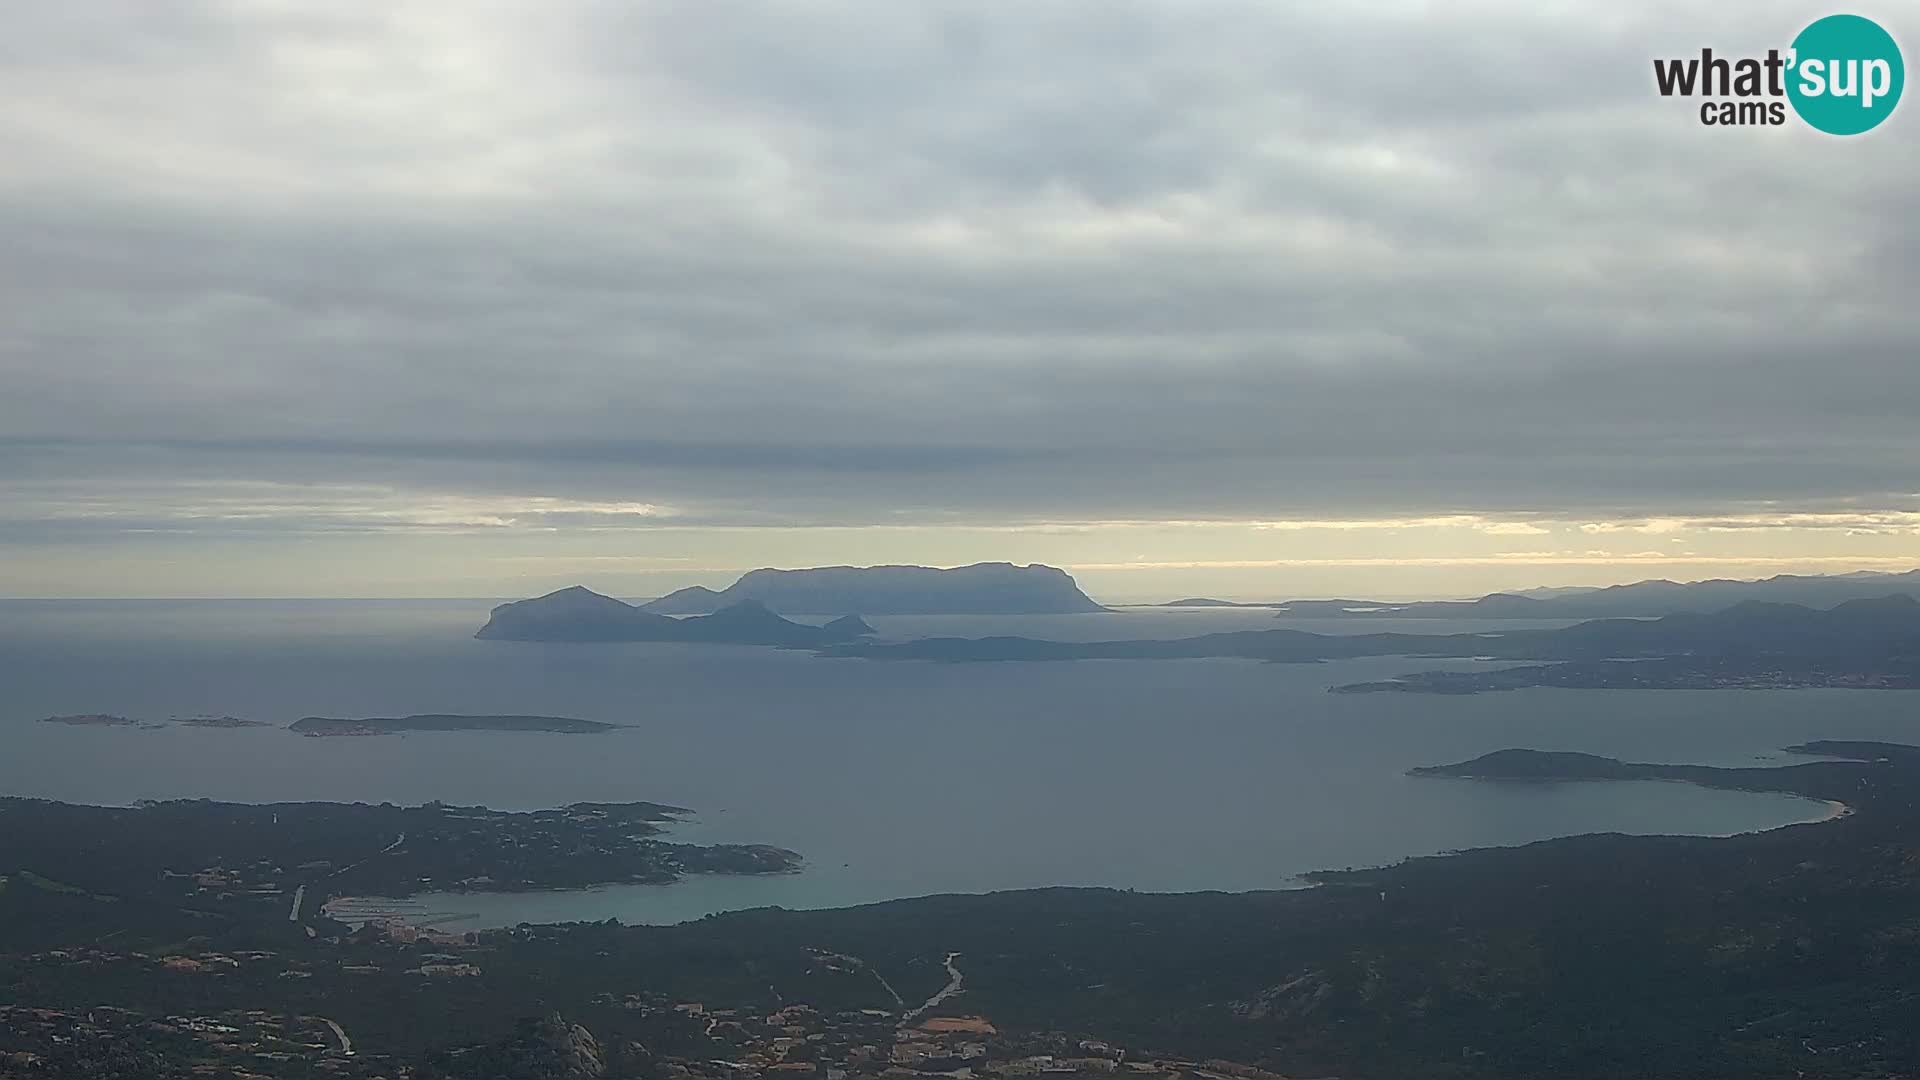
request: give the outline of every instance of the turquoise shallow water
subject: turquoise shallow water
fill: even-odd
[[[1309,666],[1207,661],[978,665],[878,664],[748,648],[653,645],[543,645],[472,641],[486,601],[0,604],[0,793],[99,802],[191,795],[243,800],[444,800],[520,809],[584,800],[654,799],[696,809],[680,839],[777,843],[807,856],[805,873],[771,878],[699,878],[668,887],[618,887],[581,893],[428,898],[433,909],[467,912],[488,923],[579,918],[672,921],[749,905],[831,906],[915,895],[1066,884],[1167,891],[1287,887],[1310,869],[1381,864],[1412,855],[1594,831],[1724,833],[1777,826],[1822,815],[1826,807],[1787,797],[1708,791],[1677,784],[1504,785],[1406,778],[1405,769],[1513,746],[1579,750],[1633,759],[1744,764],[1776,758],[1776,747],[1817,736],[1920,740],[1914,697],[1896,693],[1825,691],[1632,692],[1539,690],[1477,696],[1327,695],[1326,687],[1433,665],[1391,658]],[[278,730],[94,729],[33,723],[49,713],[106,712],[149,718],[217,712],[284,724],[303,716],[425,712],[552,713],[633,725],[605,737],[471,733],[307,740]],[[1020,620],[877,619],[884,633],[1022,633],[1058,637],[1142,637],[1281,625],[1263,612],[1139,612]]]

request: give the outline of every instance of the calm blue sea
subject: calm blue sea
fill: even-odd
[[[523,644],[472,640],[490,601],[0,601],[0,793],[106,803],[198,796],[237,800],[434,800],[528,809],[582,800],[655,800],[695,808],[684,839],[777,843],[807,856],[805,873],[529,896],[428,898],[486,923],[582,918],[667,922],[750,905],[833,906],[915,895],[1068,884],[1170,891],[1288,887],[1310,869],[1382,864],[1413,855],[1595,831],[1721,833],[1767,828],[1820,816],[1826,807],[1792,798],[1701,790],[1678,784],[1509,785],[1408,778],[1404,770],[1514,746],[1587,751],[1641,760],[1742,764],[1777,759],[1776,747],[1817,736],[1920,740],[1920,712],[1909,694],[1835,691],[1630,692],[1537,690],[1466,697],[1326,694],[1328,686],[1434,665],[1394,658],[1300,666],[1211,661],[956,665],[835,660],[751,647]],[[285,724],[306,715],[391,715],[424,712],[563,714],[632,726],[605,737],[480,732],[314,740],[278,730],[106,729],[36,723],[51,713],[104,712],[154,720],[209,712]],[[1145,610],[1063,617],[874,620],[887,635],[1011,633],[1088,639],[1163,636],[1285,625],[1321,630],[1485,630],[1490,624],[1279,622],[1268,612]]]

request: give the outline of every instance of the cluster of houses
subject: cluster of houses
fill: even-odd
[[[899,1013],[876,1009],[827,1013],[796,1004],[762,1017],[682,1001],[673,1010],[705,1024],[705,1033],[714,1041],[734,1048],[725,1058],[699,1059],[672,1056],[660,1063],[660,1080],[992,1080],[999,1078],[1079,1076],[1173,1080],[1283,1080],[1263,1070],[1227,1061],[1194,1062],[1135,1056],[1109,1042],[1054,1033],[1006,1034],[985,1017],[960,1015],[901,1020]],[[647,1007],[635,998],[629,1007]]]

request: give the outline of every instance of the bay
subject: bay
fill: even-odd
[[[422,897],[426,907],[471,915],[468,925],[615,917],[665,923],[748,906],[834,907],[920,894],[1092,884],[1155,891],[1288,888],[1313,869],[1376,865],[1415,855],[1599,831],[1725,834],[1820,818],[1828,807],[1785,796],[1711,791],[1675,784],[1492,784],[1409,778],[1404,770],[1515,746],[1584,751],[1636,760],[1739,764],[1784,760],[1777,748],[1814,737],[1914,740],[1912,697],[1901,693],[1830,691],[1524,691],[1463,697],[1326,694],[1328,687],[1437,665],[1394,657],[1297,666],[1221,660],[948,665],[859,661],[745,647],[656,644],[564,645],[473,641],[490,601],[0,601],[0,793],[115,804],[142,799],[445,801],[520,810],[587,800],[654,800],[695,809],[673,839],[780,844],[807,857],[803,873],[773,877],[697,877],[672,886],[622,886],[572,893]],[[1269,611],[1134,610],[1079,616],[872,619],[886,636],[1009,633],[1076,639],[1151,637],[1282,626],[1328,632],[1484,630],[1518,623],[1277,621]],[[413,712],[546,713],[631,725],[599,737],[478,732],[322,739],[263,729],[93,728],[35,723],[47,714],[111,712],[151,721],[210,712],[284,725],[306,715],[396,715]]]

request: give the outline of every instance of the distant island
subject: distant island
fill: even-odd
[[[184,718],[176,717],[169,718],[169,722],[192,727],[227,729],[255,728],[272,726],[263,721],[251,720],[229,716],[198,715]]]
[[[873,634],[873,628],[858,616],[848,615],[819,626],[789,621],[755,600],[740,600],[710,615],[677,618],[653,612],[575,585],[537,598],[498,605],[475,637],[490,640],[571,642],[629,642],[646,641],[765,645],[793,648],[814,648]]]
[[[1161,606],[1181,608],[1268,608],[1283,618],[1593,619],[1615,617],[1646,618],[1685,613],[1706,613],[1749,602],[1780,603],[1825,609],[1849,601],[1920,592],[1920,569],[1899,573],[1862,572],[1839,575],[1781,575],[1758,581],[1715,579],[1684,583],[1661,579],[1599,588],[1549,588],[1489,594],[1475,599],[1427,601],[1395,601],[1356,599],[1316,599],[1250,603],[1195,597],[1173,601]]]
[[[620,725],[582,719],[531,715],[490,715],[418,714],[401,717],[381,717],[352,719],[317,717],[305,717],[289,726],[289,730],[307,736],[355,736],[410,732],[490,731],[545,732],[572,734],[595,734],[618,729]]]
[[[1165,603],[1157,606],[1173,608],[1259,608],[1271,609],[1286,606],[1287,602],[1243,602],[1203,597],[1191,597]]]
[[[839,614],[855,612],[867,615],[969,614],[1010,615],[1098,612],[1107,610],[1083,593],[1071,576],[1059,568],[1038,564],[1022,566],[995,561],[948,569],[893,565],[861,567],[840,566],[805,569],[760,569],[749,572],[721,592],[698,586],[681,589],[642,606],[644,610],[663,615],[703,615],[743,600],[752,600],[783,614]]]
[[[202,728],[227,729],[252,728],[273,726],[261,721],[248,720],[230,716],[197,715],[188,717],[169,717],[164,721],[146,721],[111,714],[69,714],[44,717],[41,722],[71,726],[136,727],[150,730],[172,725]]]

